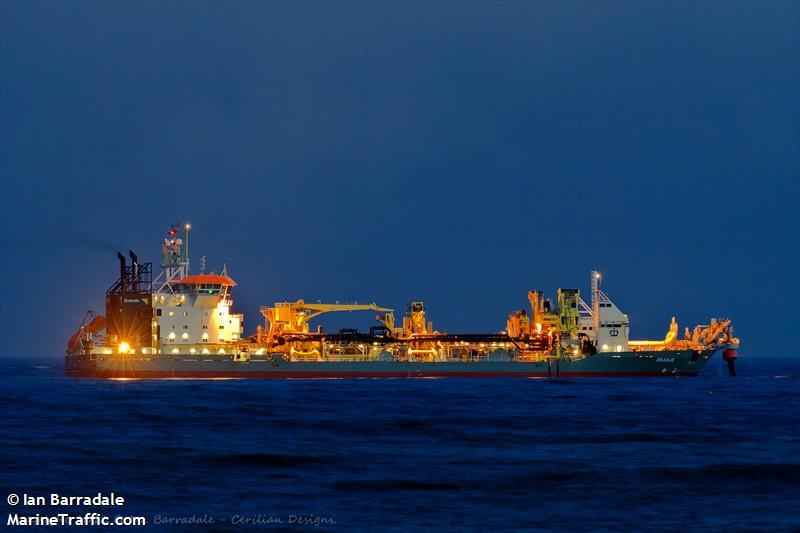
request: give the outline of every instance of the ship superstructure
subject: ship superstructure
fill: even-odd
[[[579,289],[558,289],[555,302],[536,290],[528,292],[530,308],[510,312],[503,330],[493,333],[448,333],[435,330],[422,301],[409,303],[401,322],[396,323],[394,309],[371,303],[282,302],[259,308],[265,323],[256,327],[253,335],[244,335],[244,315],[232,312],[232,292],[236,284],[224,266],[219,273],[189,273],[188,239],[190,227],[186,224],[183,238],[173,225],[162,244],[161,272],[153,279],[152,263],[140,264],[136,253],[129,252],[130,263],[118,252],[120,278],[107,291],[105,317],[89,312],[67,347],[66,374],[109,378],[238,377],[341,377],[522,376],[528,377],[696,375],[715,352],[721,350],[733,376],[739,343],[729,319],[712,319],[709,324],[686,328],[681,338],[674,316],[663,341],[631,341],[629,319],[601,288],[601,273],[591,272],[590,303],[583,300]],[[376,312],[376,324],[366,333],[351,328],[328,333],[310,322],[320,314],[346,311]]]

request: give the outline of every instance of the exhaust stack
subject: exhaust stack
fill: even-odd
[[[126,261],[125,256],[118,251],[117,254],[120,265],[120,288],[122,293],[125,293],[127,284],[126,281]]]
[[[132,263],[133,270],[131,280],[131,286],[133,292],[138,292],[139,288],[138,284],[139,278],[139,269],[138,258],[136,254],[131,250],[129,250],[129,255],[131,259]]]

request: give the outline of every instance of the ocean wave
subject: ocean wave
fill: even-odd
[[[312,455],[264,453],[228,453],[230,454],[208,455],[204,456],[200,459],[205,462],[223,466],[247,466],[270,467],[304,467],[312,465],[330,464],[334,461],[330,458],[321,457]]]
[[[460,486],[452,483],[429,481],[406,479],[359,479],[355,480],[343,480],[332,483],[331,486],[337,490],[348,490],[378,492],[421,491],[449,491],[458,490]]]

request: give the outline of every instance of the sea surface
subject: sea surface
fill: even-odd
[[[738,377],[731,379],[718,356],[695,378],[539,379],[241,380],[106,381],[63,378],[60,360],[0,359],[0,477],[3,528],[9,514],[53,514],[64,509],[7,504],[7,495],[90,495],[113,492],[126,498],[122,509],[102,508],[101,513],[146,516],[147,530],[268,531],[527,531],[800,531],[800,358],[740,357]]]

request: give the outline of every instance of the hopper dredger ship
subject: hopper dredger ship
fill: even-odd
[[[529,291],[530,307],[509,314],[505,330],[493,334],[437,332],[427,317],[423,302],[411,302],[401,322],[396,324],[393,309],[371,304],[281,302],[260,309],[265,324],[245,337],[243,315],[232,312],[232,292],[236,284],[224,267],[220,273],[190,273],[188,249],[189,224],[182,239],[177,226],[172,226],[162,244],[161,272],[154,278],[152,263],[141,263],[131,250],[127,258],[118,252],[119,277],[106,292],[104,316],[88,311],[78,331],[68,340],[65,375],[101,378],[367,378],[390,377],[494,377],[695,376],[717,351],[722,351],[732,376],[740,340],[734,338],[730,319],[711,319],[709,324],[686,328],[681,337],[674,316],[664,340],[640,341],[629,339],[629,319],[602,289],[600,272],[591,272],[591,302],[586,304],[578,289],[559,289],[555,300],[546,299],[542,291]],[[319,314],[342,311],[371,311],[377,313],[376,325],[364,333],[351,328],[328,333],[310,323]]]

